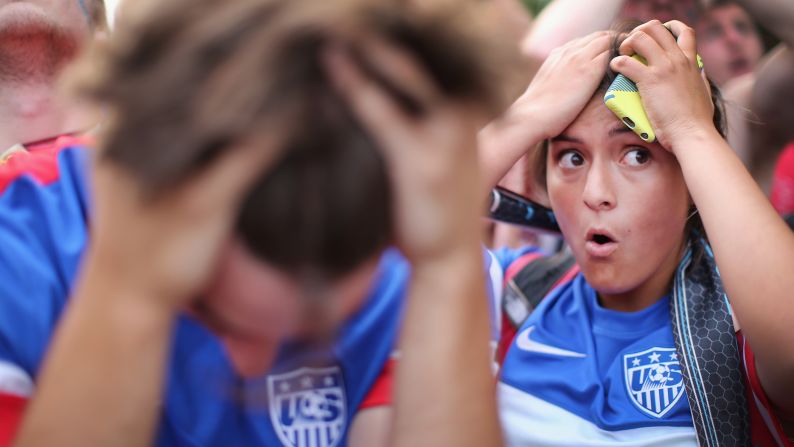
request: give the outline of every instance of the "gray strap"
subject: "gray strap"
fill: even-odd
[[[688,250],[675,275],[671,307],[672,325],[675,342],[694,424],[701,447],[733,446],[750,446],[750,425],[739,349],[735,333],[730,309],[711,250],[704,241],[693,243]]]

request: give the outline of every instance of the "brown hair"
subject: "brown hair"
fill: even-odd
[[[105,135],[103,156],[130,171],[152,195],[180,181],[217,158],[219,153],[272,127],[272,122],[288,123],[282,158],[249,193],[238,219],[238,232],[254,253],[292,274],[309,268],[333,277],[347,272],[387,246],[392,240],[392,204],[388,176],[380,153],[329,82],[319,59],[324,46],[343,39],[356,55],[355,36],[379,35],[412,52],[447,97],[478,102],[495,110],[503,105],[502,84],[495,72],[504,68],[492,58],[504,53],[483,49],[492,41],[476,31],[468,3],[455,3],[454,8],[423,9],[401,0],[173,0],[156,3],[158,7],[128,15],[110,41],[93,49],[76,72],[78,93],[109,106],[113,118]],[[408,106],[412,102],[383,81],[378,81]]]

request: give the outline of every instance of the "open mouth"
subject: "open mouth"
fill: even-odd
[[[598,258],[605,258],[609,256],[617,249],[618,245],[614,237],[610,234],[604,231],[593,231],[591,230],[586,238],[585,249],[589,255]]]
[[[604,234],[594,234],[591,239],[594,242],[599,245],[602,245],[610,243],[615,241],[612,238]]]

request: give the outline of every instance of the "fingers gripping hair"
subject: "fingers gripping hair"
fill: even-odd
[[[498,61],[501,46],[475,27],[465,5],[429,11],[399,0],[174,0],[133,4],[109,43],[97,46],[76,71],[77,93],[108,106],[112,119],[104,138],[103,157],[129,170],[152,195],[187,178],[239,143],[254,141],[264,132],[285,132],[281,161],[253,187],[241,211],[238,230],[254,253],[291,271],[313,265],[333,275],[345,272],[389,243],[391,236],[391,208],[387,172],[372,139],[362,130],[328,80],[320,58],[327,45],[342,42],[355,53],[356,43],[372,32],[411,51],[445,97],[492,105],[495,110],[503,104],[502,78],[496,74],[505,66]]]

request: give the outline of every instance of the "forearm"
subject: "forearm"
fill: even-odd
[[[110,282],[110,276],[93,275],[89,272],[70,304],[57,331],[38,383],[37,389],[17,440],[17,446],[42,446],[47,445],[70,446],[145,446],[151,444],[159,415],[165,368],[173,320],[167,312],[147,306],[143,298]]]
[[[525,55],[542,60],[546,59],[552,50],[572,40],[586,35],[596,31],[609,29],[620,13],[624,0],[555,0],[547,6],[535,21],[522,45],[522,51]]]
[[[443,261],[435,262],[431,265],[415,266],[410,291],[410,297],[401,339],[401,356],[397,371],[395,406],[396,410],[393,445],[400,446],[501,446],[501,433],[498,422],[495,397],[495,384],[491,369],[489,338],[490,332],[481,248],[474,242],[468,248]]]
[[[737,318],[756,355],[758,366],[766,389],[774,401],[783,407],[792,404],[785,401],[792,383],[791,374],[794,369],[794,334],[791,330],[791,322],[794,317],[794,303],[791,299],[794,282],[791,270],[794,265],[794,235],[777,214],[737,157],[715,131],[707,131],[687,142],[687,146],[675,151],[683,170],[689,190],[698,209],[716,258],[725,289]]]
[[[483,190],[482,197],[487,197],[490,192],[505,176],[521,158],[534,150],[543,140],[543,130],[536,124],[531,111],[525,110],[526,106],[522,105],[520,100],[501,117],[488,125],[478,135],[479,157]],[[532,183],[531,170],[526,170],[526,181]]]

